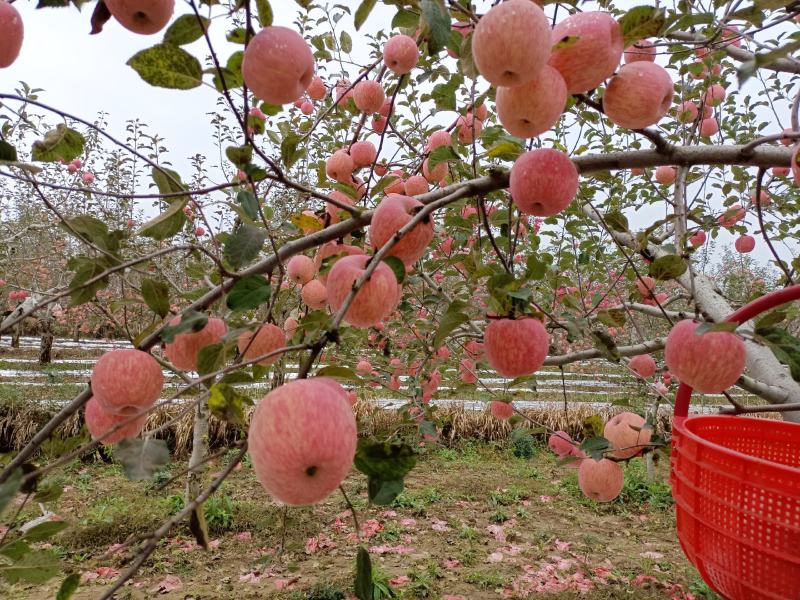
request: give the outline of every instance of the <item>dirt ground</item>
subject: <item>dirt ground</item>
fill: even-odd
[[[344,485],[359,515],[362,542],[370,549],[376,579],[388,591],[374,598],[428,598],[446,600],[513,598],[713,598],[682,554],[676,535],[665,461],[657,465],[657,481],[648,481],[640,460],[627,466],[625,490],[618,501],[600,506],[581,497],[573,468],[559,467],[548,452],[540,447],[533,458],[516,458],[508,445],[465,443],[456,448],[428,449],[406,480],[406,491],[389,507],[368,507],[365,478],[354,471]],[[351,598],[357,542],[352,517],[338,492],[317,507],[285,510],[272,502],[257,482],[250,465],[246,462],[205,506],[213,545],[208,552],[198,547],[185,526],[176,527],[117,597],[181,599],[271,598],[321,600]],[[52,541],[51,551],[59,555],[68,571],[80,573],[83,581],[74,599],[98,598],[132,557],[118,546],[131,535],[151,531],[182,506],[183,478],[158,489],[170,476],[165,473],[154,482],[127,482],[117,465],[97,461],[73,463],[56,475],[67,488],[52,510],[73,525]],[[41,587],[19,585],[0,591],[0,597],[42,599],[55,597],[60,577]],[[206,481],[222,468],[225,458],[208,466]],[[38,517],[38,507],[26,507],[20,519]]]

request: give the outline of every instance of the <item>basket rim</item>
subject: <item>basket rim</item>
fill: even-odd
[[[716,451],[738,459],[743,459],[755,464],[782,471],[789,475],[800,476],[800,466],[794,467],[747,454],[710,441],[687,428],[686,421],[690,420],[694,422],[705,421],[729,421],[734,418],[739,423],[747,423],[761,429],[767,423],[772,427],[781,427],[787,429],[797,429],[800,440],[800,424],[768,419],[745,419],[732,415],[703,415],[691,417],[675,417],[673,425],[673,445],[675,441],[675,434],[684,435],[696,442],[708,447]]]

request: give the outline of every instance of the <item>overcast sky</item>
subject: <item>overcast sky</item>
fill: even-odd
[[[25,40],[20,57],[10,68],[0,70],[0,90],[11,92],[21,79],[33,87],[45,88],[39,100],[91,121],[102,110],[109,114],[109,133],[124,139],[125,120],[139,117],[164,138],[171,161],[179,171],[188,172],[188,157],[198,153],[212,156],[216,154],[207,113],[215,111],[219,93],[205,85],[185,92],[149,86],[125,63],[135,53],[159,42],[164,32],[151,36],[141,36],[125,30],[111,18],[100,35],[88,35],[93,4],[86,4],[80,12],[73,8],[35,10],[35,0],[18,0],[15,5],[22,15],[25,26]],[[241,47],[228,44],[224,38],[229,21],[222,19],[213,22],[210,32],[222,60]],[[273,0],[271,4],[275,12],[274,24],[290,26],[300,7],[292,0]],[[366,23],[366,31],[388,26],[395,10],[379,3]],[[353,34],[354,58],[366,62],[366,45],[359,34]],[[205,64],[207,53],[204,41],[200,40],[186,48]],[[189,7],[180,1],[176,3],[176,16],[190,12]],[[764,261],[768,256],[760,239],[755,255]],[[657,219],[663,215],[663,206],[646,210],[649,219],[651,211]],[[355,10],[361,0],[344,1]],[[352,24],[347,24],[348,31],[353,32]],[[631,5],[641,4],[631,0]],[[755,85],[754,79],[747,86]]]

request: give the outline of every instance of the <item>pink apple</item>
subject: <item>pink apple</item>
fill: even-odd
[[[624,52],[624,59],[625,63],[629,63],[641,61],[654,62],[656,57],[657,49],[651,41],[644,39],[636,42],[630,46],[627,47]]]
[[[448,145],[452,145],[452,137],[449,131],[445,130],[437,130],[431,134],[426,145],[425,149],[427,152],[431,152],[437,148]]]
[[[112,16],[125,28],[132,32],[144,35],[149,35],[157,33],[165,27],[172,16],[174,9],[174,0],[106,0],[105,4]]]
[[[317,101],[323,100],[326,96],[328,91],[322,78],[318,75],[314,75],[311,81],[305,91],[312,100]]]
[[[277,388],[263,398],[253,413],[248,435],[249,451],[256,475],[263,487],[278,501],[290,505],[304,505],[317,503],[336,490],[351,469],[357,442],[357,430],[355,418],[346,392],[333,379],[313,378],[292,381]]]
[[[657,366],[653,358],[648,354],[641,355],[638,355],[632,358],[629,363],[629,368],[638,375],[643,378],[650,378],[655,374]]]
[[[351,325],[358,328],[372,327],[387,317],[394,309],[398,301],[398,284],[393,271],[385,262],[381,262],[372,273],[370,277],[358,291],[344,316],[344,320]],[[333,312],[338,312],[344,304],[345,299],[349,296],[354,284],[363,274],[370,257],[363,255],[353,255],[341,258],[335,263],[328,276],[328,304]]]
[[[355,168],[354,162],[350,155],[344,150],[337,150],[331,157],[327,159],[325,167],[326,175],[330,178],[342,183],[350,183],[352,180],[352,175]]]
[[[579,183],[577,169],[567,155],[554,149],[541,148],[524,153],[518,157],[511,169],[509,187],[513,201],[522,212],[540,216],[550,216],[558,214],[570,204],[577,194]]]
[[[257,33],[250,41],[245,51],[242,66],[242,73],[245,83],[258,97],[266,102],[278,105],[292,102],[301,97],[311,83],[314,76],[314,58],[308,43],[294,30],[279,26],[268,26]]]
[[[475,29],[472,40],[472,55],[479,73],[494,86],[514,86],[524,84],[536,78],[551,54],[550,27],[544,12],[530,0],[508,0],[493,7],[480,19]]]
[[[678,107],[677,120],[682,123],[692,123],[697,119],[698,113],[698,107],[693,101],[689,100],[681,103]]]
[[[496,418],[500,420],[509,420],[514,414],[514,408],[512,402],[494,401],[490,401],[490,413]]]
[[[388,40],[384,46],[383,52],[385,65],[393,72],[398,75],[402,75],[408,73],[417,65],[419,58],[419,50],[414,39],[406,35],[395,35]]]
[[[698,336],[695,332],[698,324],[688,319],[679,322],[673,326],[667,338],[664,356],[669,371],[680,380],[702,393],[720,393],[735,384],[744,371],[746,352],[745,345],[741,338],[734,333],[725,331],[708,332]]]
[[[405,191],[408,196],[416,196],[424,194],[429,191],[429,184],[423,175],[415,175],[408,178],[405,183]]]
[[[457,136],[460,143],[465,145],[470,144],[474,141],[479,138],[482,130],[482,122],[471,113],[467,113],[467,116],[460,116],[457,120],[456,124]]]
[[[704,230],[700,230],[696,232],[696,233],[689,237],[689,241],[694,248],[701,246],[705,243],[706,239],[706,234]]]
[[[0,0],[0,68],[6,68],[13,64],[19,55],[22,46],[24,35],[24,27],[22,19],[19,13],[15,7],[4,0]]]
[[[386,99],[385,91],[379,82],[372,80],[363,80],[356,84],[353,90],[353,96],[356,106],[361,112],[369,114],[378,112],[383,106]]]
[[[423,162],[423,175],[426,179],[428,181],[432,183],[442,181],[448,175],[448,163],[444,161],[437,163],[431,170],[429,160],[427,157]]]
[[[312,259],[303,255],[295,255],[287,262],[287,277],[296,283],[303,285],[309,282],[313,278],[316,273],[316,268]]]
[[[524,318],[520,319],[497,319],[491,320],[484,333],[484,341],[487,360],[489,364],[497,373],[506,377],[515,377],[532,374],[541,367],[548,353],[550,337],[542,322],[533,318]]]
[[[619,496],[624,484],[624,477],[622,469],[619,464],[604,458],[598,461],[588,458],[581,461],[578,478],[580,489],[587,497],[598,502],[610,502]]]
[[[623,51],[623,37],[619,24],[610,13],[587,11],[573,14],[557,24],[552,31],[552,43],[554,48],[549,63],[560,72],[565,81],[568,94],[583,93],[597,87],[605,80],[613,74],[619,64]]]
[[[362,140],[356,142],[350,146],[350,156],[355,168],[360,168],[369,166],[373,164],[377,157],[377,150],[373,143],[367,140]]]
[[[654,63],[638,61],[624,65],[610,81],[603,97],[603,107],[610,120],[618,126],[634,129],[641,129],[655,124],[669,111],[674,93],[672,80],[664,68]]]
[[[549,65],[544,65],[537,78],[527,83],[513,87],[498,87],[496,95],[496,105],[498,118],[507,131],[514,136],[525,138],[538,136],[552,128],[557,122],[565,108],[567,97],[566,85],[560,73]]]
[[[677,171],[675,167],[663,165],[656,168],[655,174],[655,178],[657,182],[663,185],[670,185],[674,183],[677,176]]]
[[[717,121],[714,117],[710,117],[702,120],[700,124],[700,135],[704,137],[709,137],[719,132],[719,125]]]
[[[645,445],[649,444],[652,436],[652,429],[646,427],[646,420],[641,416],[631,412],[623,412],[614,416],[606,423],[603,436],[608,440],[615,451],[610,453],[613,457],[620,459],[627,459],[641,454]]]
[[[165,354],[175,367],[182,370],[191,371],[197,371],[198,354],[201,349],[207,346],[218,343],[227,331],[227,327],[222,319],[216,318],[209,318],[205,326],[200,331],[181,333],[176,335],[173,341],[165,344]],[[170,321],[170,325],[177,325],[181,320],[181,316],[176,316]]]
[[[245,331],[237,338],[237,346],[244,359],[248,361],[257,357],[268,354],[285,346],[285,331],[273,324],[263,324],[255,332],[251,331]],[[258,364],[266,366],[274,363],[281,358],[281,354],[276,354],[258,362]]]
[[[305,284],[301,291],[301,297],[304,303],[312,310],[319,310],[325,308],[328,302],[327,291],[326,285],[317,279],[313,279]]]
[[[716,106],[722,103],[726,96],[726,91],[724,87],[718,84],[714,84],[709,87],[704,96],[705,104],[709,106]]]
[[[736,239],[735,244],[735,248],[737,252],[742,253],[748,253],[752,251],[755,247],[755,237],[748,235],[743,235]]]
[[[103,409],[96,397],[92,397],[85,406],[85,420],[87,428],[93,440],[102,439],[102,444],[115,444],[123,439],[137,437],[144,427],[148,418],[148,414],[144,414],[110,434],[103,435],[108,431],[115,427],[122,422],[127,420],[132,416],[122,416],[110,413]]]
[[[563,431],[556,431],[548,437],[548,447],[557,455],[561,458],[572,455],[577,446],[575,444],[570,435]]]
[[[128,416],[150,408],[160,396],[164,383],[164,379],[160,365],[150,354],[136,349],[116,349],[102,355],[92,370],[91,379],[91,387],[93,395],[100,407],[106,412],[113,415]]]

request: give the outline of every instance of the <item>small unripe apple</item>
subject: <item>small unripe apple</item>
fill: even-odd
[[[321,501],[338,487],[351,468],[357,443],[357,426],[347,394],[333,379],[314,378],[291,381],[277,388],[263,398],[253,413],[248,435],[248,447],[256,475],[263,487],[277,500],[289,505],[306,505]]]
[[[554,149],[541,148],[524,153],[518,157],[511,169],[509,187],[513,201],[522,212],[539,216],[550,216],[558,214],[570,204],[577,194],[579,182],[577,169],[567,155]]]
[[[245,331],[237,338],[237,346],[244,359],[248,361],[263,355],[270,353],[283,347],[285,343],[285,332],[275,325],[270,323],[261,325],[259,329],[255,331]],[[281,354],[276,354],[258,362],[259,365],[269,365],[274,363],[280,359]]]
[[[19,55],[22,46],[24,35],[24,27],[22,19],[19,13],[15,7],[4,0],[0,0],[0,68],[5,68],[13,64]]]
[[[550,56],[551,52],[550,27],[544,12],[536,5],[528,0],[508,0],[491,8],[479,21],[475,28],[472,40],[472,52],[475,65],[479,73],[494,86],[514,86],[524,84],[536,78]]]
[[[654,63],[640,61],[624,65],[610,81],[603,97],[603,107],[610,120],[618,126],[634,129],[641,129],[655,124],[668,112],[671,105],[674,91],[672,79],[664,68]]]
[[[278,105],[292,102],[301,97],[311,83],[314,76],[314,58],[308,43],[294,30],[279,26],[268,26],[257,33],[250,41],[245,50],[242,65],[242,75],[245,82],[255,95],[266,102]]]
[[[489,364],[497,373],[506,377],[515,377],[532,374],[541,367],[548,353],[550,337],[542,322],[533,318],[524,318],[520,319],[499,319],[491,320],[484,333],[484,341],[487,360]]]
[[[550,65],[544,65],[537,78],[527,83],[512,87],[498,87],[496,95],[496,105],[498,118],[507,131],[513,135],[524,138],[535,137],[551,129],[559,119],[565,107],[567,99],[566,85],[560,73]]]
[[[734,333],[725,331],[709,332],[699,335],[694,334],[698,324],[688,319],[679,322],[673,326],[667,338],[664,355],[665,361],[670,372],[682,382],[703,393],[720,393],[735,384],[744,371],[746,354],[745,345],[741,338]]]
[[[624,483],[624,475],[620,465],[608,459],[598,461],[588,458],[581,461],[578,476],[579,485],[582,492],[589,498],[598,502],[609,502],[618,497],[622,490]]]
[[[582,93],[597,87],[605,80],[613,74],[619,64],[623,51],[623,35],[618,22],[608,12],[588,11],[573,14],[557,24],[552,31],[553,52],[548,63],[558,70],[564,79],[569,94]]]
[[[161,367],[151,355],[136,349],[117,349],[106,353],[99,359],[93,369],[91,377],[91,386],[93,395],[102,409],[111,415],[128,416],[150,408],[160,396],[164,383]]]
[[[402,75],[408,73],[417,65],[419,58],[419,51],[416,43],[413,38],[406,35],[395,35],[388,40],[384,46],[384,62],[391,71],[398,75]]]
[[[167,24],[172,16],[174,9],[174,0],[106,0],[105,4],[112,16],[125,28],[135,33],[146,35],[154,34],[162,30]]]

